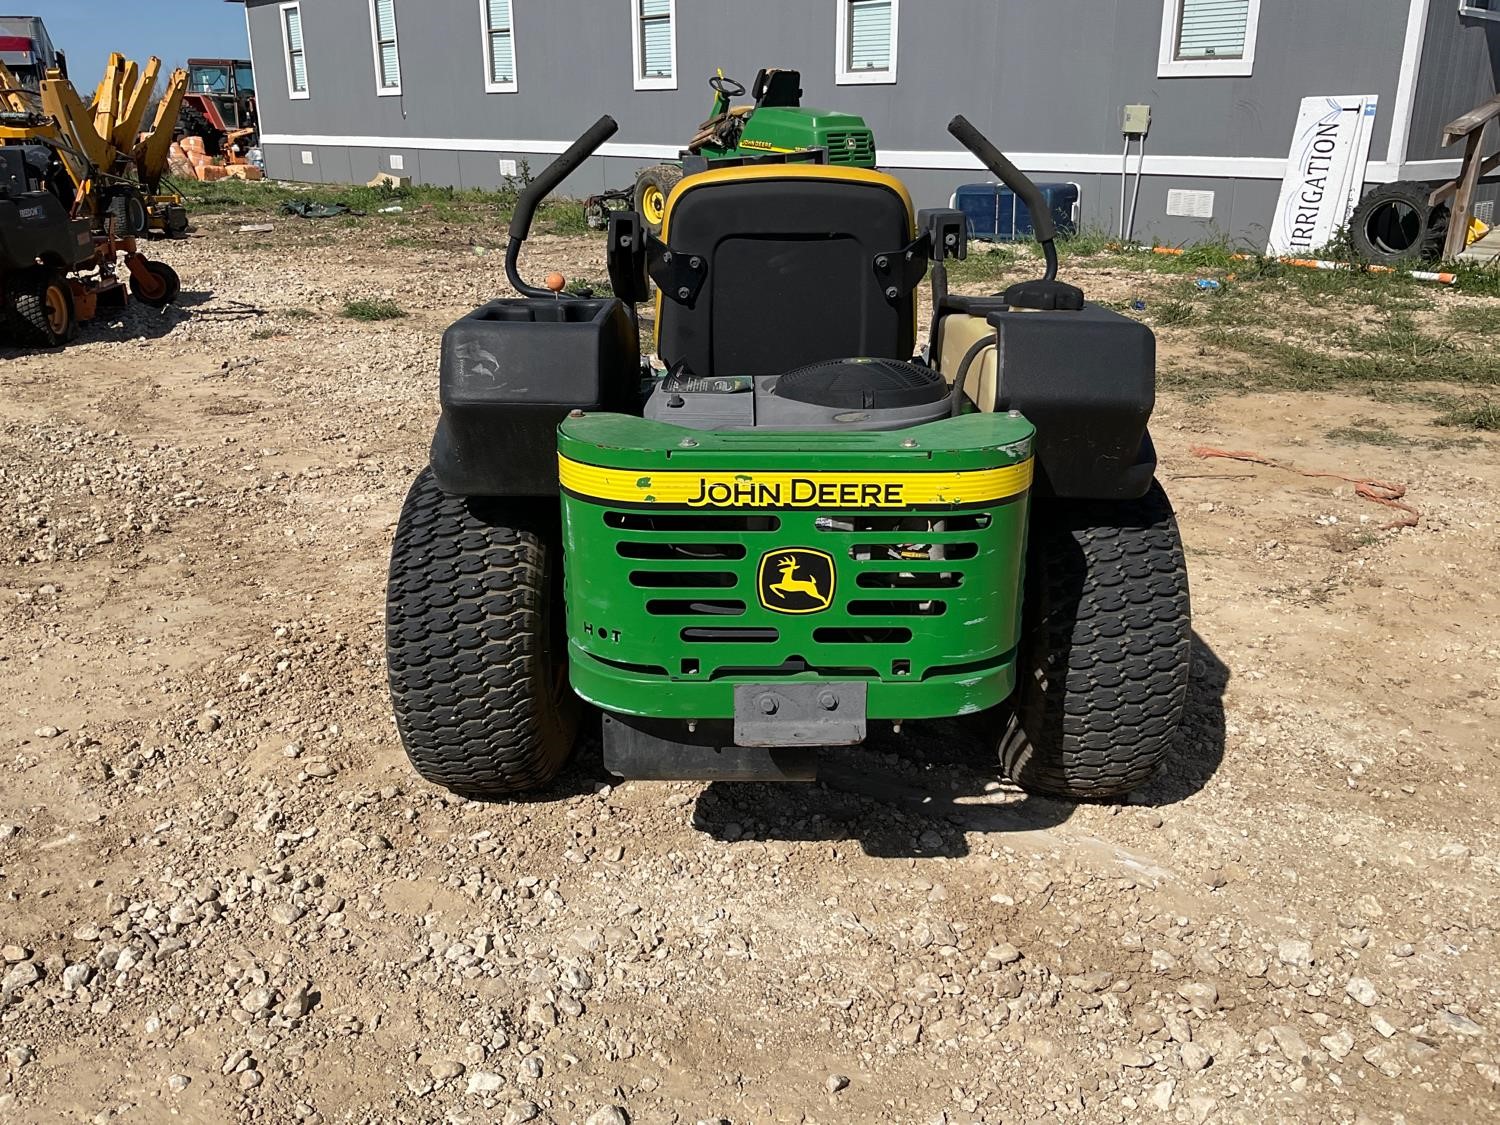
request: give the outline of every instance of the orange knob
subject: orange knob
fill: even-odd
[[[547,275],[544,282],[546,288],[554,292],[561,292],[564,288],[566,284],[566,279],[562,273],[553,271]]]

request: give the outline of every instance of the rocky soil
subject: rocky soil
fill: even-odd
[[[382,603],[387,543],[435,421],[437,340],[447,322],[503,288],[493,231],[447,231],[406,247],[354,226],[291,226],[254,237],[213,216],[194,240],[159,248],[185,279],[185,306],[161,313],[137,307],[61,352],[0,354],[0,1118],[7,1121],[546,1122],[1476,1121],[1500,1117],[1500,797],[1495,784],[1500,705],[1500,441],[1435,429],[1423,407],[1325,395],[1163,396],[1155,436],[1189,550],[1199,640],[1189,719],[1167,771],[1126,805],[1080,806],[1025,796],[997,779],[982,730],[941,725],[835,757],[817,786],[612,784],[589,741],[552,791],[511,804],[467,804],[421,783],[405,764],[383,692]],[[1255,451],[1311,469],[1408,481],[1421,526],[1399,531],[1344,483],[1188,454],[1197,443]],[[597,240],[536,241],[534,259],[586,276],[603,272]],[[1403,443],[1349,446],[1326,436],[1358,414],[1377,415]],[[340,317],[347,299],[392,298],[410,315],[373,324]],[[1177,369],[1216,360],[1184,336],[1163,351]],[[1133,293],[1150,281],[1102,274],[1094,284]]]

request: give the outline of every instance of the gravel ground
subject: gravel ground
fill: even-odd
[[[1198,636],[1190,715],[1167,771],[1126,805],[1081,806],[1027,797],[999,781],[980,732],[943,723],[835,757],[817,786],[611,784],[590,741],[552,791],[513,804],[467,804],[421,783],[404,762],[383,691],[382,598],[388,540],[435,421],[437,342],[445,324],[502,288],[498,229],[445,230],[400,246],[360,226],[278,224],[270,235],[237,235],[239,219],[205,218],[199,237],[158,250],[184,277],[184,307],[97,324],[66,352],[0,352],[0,683],[8,700],[0,730],[0,1119],[22,1121],[580,1122],[1475,1121],[1500,1117],[1496,731],[1500,730],[1499,443],[1488,436],[1455,445],[1422,408],[1321,395],[1163,396],[1155,432],[1190,554]],[[1409,481],[1421,526],[1397,532],[1346,483],[1188,455],[1196,442],[1255,451],[1312,469]],[[589,277],[603,272],[597,240],[536,239],[532,260]],[[1372,411],[1405,440],[1392,448],[1336,445],[1326,432]],[[366,324],[338,315],[350,298],[394,299],[407,318]],[[1178,369],[1216,360],[1189,340],[1163,349]],[[1140,279],[1081,273],[1099,293],[1139,290]]]

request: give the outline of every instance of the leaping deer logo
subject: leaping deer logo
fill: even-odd
[[[761,560],[760,571],[761,602],[765,608],[784,613],[811,613],[826,609],[832,602],[834,570],[832,557],[824,552],[804,547],[767,553]]]

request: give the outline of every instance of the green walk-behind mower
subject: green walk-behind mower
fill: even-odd
[[[404,502],[390,566],[387,617],[389,675],[397,724],[410,759],[424,778],[470,797],[492,798],[545,786],[569,758],[584,706],[602,712],[604,765],[622,778],[812,779],[821,747],[848,746],[912,720],[976,716],[1006,775],[1027,789],[1076,798],[1111,798],[1144,783],[1166,754],[1185,705],[1192,640],[1183,552],[1146,427],[1154,399],[1154,337],[1144,325],[1085,301],[1081,290],[1057,280],[1052,226],[1036,188],[962,117],[949,130],[1029,205],[1046,257],[1046,276],[990,298],[949,295],[944,261],[966,254],[962,213],[914,210],[899,181],[869,170],[789,163],[718,168],[685,179],[673,195],[658,239],[632,211],[611,215],[607,257],[614,298],[555,293],[523,281],[518,258],[537,204],[617,128],[606,116],[523,192],[511,224],[506,273],[521,298],[494,300],[454,324],[443,338],[440,416],[430,460]],[[642,363],[634,308],[652,289],[657,286],[657,363]],[[917,290],[931,268],[935,313],[927,359],[916,359]]]
[[[745,86],[719,72],[708,80],[715,95],[710,115],[691,139],[678,162],[653,165],[639,171],[633,192],[608,193],[591,199],[588,209],[593,225],[602,230],[607,222],[607,209],[613,203],[635,208],[650,233],[659,235],[668,197],[683,175],[704,170],[709,162],[721,166],[737,158],[764,161],[768,158],[816,159],[834,166],[874,168],[877,153],[872,131],[860,116],[803,105],[800,72],[786,69],[761,69],[750,87],[751,104],[734,105],[732,99],[746,95]]]

